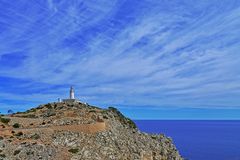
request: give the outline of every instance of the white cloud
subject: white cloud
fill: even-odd
[[[24,64],[7,70],[0,68],[0,75],[20,79],[25,79],[35,83],[43,83],[51,86],[64,85],[57,94],[35,94],[22,97],[17,94],[10,95],[19,100],[32,97],[46,101],[62,94],[67,85],[73,84],[80,91],[79,96],[94,103],[104,104],[134,105],[132,106],[149,105],[162,107],[169,106],[179,107],[184,106],[190,107],[213,106],[218,107],[237,106],[240,102],[235,97],[239,96],[240,72],[238,66],[240,58],[237,54],[239,49],[238,38],[240,34],[239,8],[231,6],[232,9],[221,11],[221,5],[212,10],[208,10],[208,3],[199,4],[199,8],[192,9],[182,4],[174,6],[169,2],[163,5],[170,5],[169,11],[165,10],[163,6],[155,5],[137,10],[125,15],[117,16],[120,11],[124,9],[121,4],[114,1],[97,2],[93,1],[82,2],[64,1],[58,3],[48,0],[49,11],[38,17],[29,15],[30,19],[26,23],[22,23],[21,31],[15,29],[21,24],[14,24],[6,33],[2,34],[6,39],[0,37],[0,42],[4,45],[0,46],[0,56],[7,52],[23,51],[27,57],[23,60]],[[124,24],[118,26],[110,25],[113,19]],[[22,46],[10,47],[21,40],[25,41]],[[0,21],[8,22],[4,17],[0,17]],[[229,94],[233,97],[220,100]],[[15,34],[19,35],[12,39],[8,37]]]

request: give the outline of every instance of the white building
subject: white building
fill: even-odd
[[[71,102],[69,103],[77,102],[81,102],[77,99],[75,99],[75,96],[73,87],[71,86],[70,90],[70,94],[69,99],[62,99],[64,100],[59,99],[59,102]]]

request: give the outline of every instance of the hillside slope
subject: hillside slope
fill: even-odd
[[[100,109],[100,108],[81,103],[49,103],[21,113],[17,113],[10,116],[2,116],[0,124],[0,160],[37,160],[41,159],[46,160],[127,160],[180,160],[182,159],[171,140],[171,139],[163,135],[152,135],[140,132],[133,121],[127,118],[116,109],[112,107],[105,109]]]

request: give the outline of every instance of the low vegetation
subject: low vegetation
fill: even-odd
[[[127,123],[130,127],[131,128],[137,128],[136,124],[130,119],[128,118],[126,118]]]
[[[33,155],[35,153],[33,151],[29,151],[25,153],[28,155]]]
[[[27,113],[32,112],[36,112],[38,110],[35,108],[31,108],[31,109],[26,111]]]
[[[46,103],[46,107],[49,109],[52,109],[53,108],[51,104],[49,103],[47,105]]]
[[[7,118],[0,117],[0,122],[5,123],[3,124],[7,124],[11,121],[9,120],[11,119]]]
[[[19,131],[21,132],[16,133],[15,136],[19,137],[23,135],[23,132]]]
[[[17,117],[28,118],[37,118],[36,115],[32,114],[28,114],[19,116]]]
[[[78,150],[80,149],[74,148],[67,150],[72,153],[76,153],[80,151]]]
[[[0,158],[5,158],[7,156],[4,154],[0,154]]]
[[[48,112],[47,110],[45,115],[42,116],[47,117],[55,116],[56,115],[56,111],[55,113],[54,109],[48,109]]]
[[[104,120],[105,119],[107,119],[109,118],[105,115],[103,115]]]
[[[14,153],[14,155],[16,155],[20,153],[22,151],[20,150],[15,150]]]
[[[92,113],[90,112],[96,113],[96,110],[91,110],[88,112]]]
[[[122,124],[127,125],[131,128],[135,128],[133,129],[137,128],[136,124],[130,119],[126,117],[119,111],[115,108],[113,107],[109,107],[108,110],[114,113],[115,113],[115,117],[118,118],[119,118],[119,120]]]
[[[20,126],[20,124],[19,123],[15,123],[14,125],[13,123],[13,128],[19,128]]]
[[[40,138],[40,135],[36,133],[29,138],[34,139],[36,140]]]

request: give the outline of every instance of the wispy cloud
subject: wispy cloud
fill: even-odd
[[[0,101],[3,105],[10,101],[13,107],[15,101],[24,101],[31,98],[31,104],[45,102],[65,95],[69,85],[74,85],[78,93],[79,98],[94,104],[108,106],[106,105],[128,106],[135,107],[139,106],[170,107],[221,107],[226,108],[239,107],[240,101],[240,72],[239,65],[240,61],[239,50],[240,31],[239,27],[240,9],[237,1],[213,1],[209,2],[197,1],[130,1],[75,1],[71,0],[59,1],[46,0],[41,2],[13,3],[6,1],[0,1],[0,80],[1,84]],[[5,80],[12,81],[6,85]],[[26,88],[26,92],[19,92]]]

